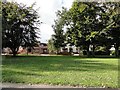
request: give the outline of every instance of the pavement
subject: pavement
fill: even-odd
[[[20,84],[16,83],[3,83],[1,84],[0,85],[2,88],[77,88],[79,87],[66,86],[61,86],[57,85],[56,87],[56,85],[52,86],[54,85],[49,85],[37,84],[31,85],[33,84],[26,84],[18,83]],[[79,88],[81,88],[80,86]]]
[[[102,88],[95,88],[89,87],[91,88],[79,87],[65,86],[61,86],[57,85],[56,87],[56,85],[52,86],[54,85],[50,85],[36,84],[32,85],[30,84],[16,83],[1,83],[0,86],[0,88],[3,88],[0,90],[28,90],[26,89],[31,90],[45,90],[49,89],[54,90],[54,89],[57,90],[61,89],[59,90],[67,90],[65,89],[70,90],[120,90],[120,89],[105,88],[101,87]]]

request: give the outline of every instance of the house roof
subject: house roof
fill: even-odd
[[[40,43],[40,45],[47,46],[47,44],[45,43]]]

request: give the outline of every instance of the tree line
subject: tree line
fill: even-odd
[[[63,7],[62,10],[58,10],[56,14],[57,18],[55,21],[54,25],[52,26],[55,34],[53,34],[51,40],[49,40],[49,42],[53,42],[54,48],[56,48],[58,52],[59,51],[61,47],[65,47],[67,44],[74,45],[82,50],[84,50],[87,52],[87,56],[91,56],[89,55],[95,56],[95,52],[97,48],[102,47],[104,47],[104,51],[107,53],[111,52],[109,50],[113,45],[115,49],[115,54],[117,58],[119,56],[120,38],[120,2],[106,2],[102,3],[96,2],[83,2],[75,1],[74,3],[73,1],[72,7],[69,9],[67,9]],[[90,46],[92,46],[92,53],[90,53],[90,49],[89,51]]]

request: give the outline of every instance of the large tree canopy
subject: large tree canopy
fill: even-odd
[[[103,46],[106,48],[106,52],[109,52],[109,50],[111,47],[111,45],[114,45],[116,54],[117,57],[118,55],[118,51],[120,44],[119,45],[120,39],[120,34],[119,36],[120,28],[120,14],[119,12],[120,8],[120,3],[118,2],[114,3],[116,2],[97,3],[99,2],[83,2],[75,1],[72,6],[69,10],[65,12],[64,8],[63,7],[62,11],[58,11],[59,15],[60,18],[57,19],[60,21],[62,21],[62,27],[61,31],[64,27],[65,25],[66,29],[66,34],[65,32],[67,42],[73,45],[76,45],[77,47],[81,47],[87,51],[87,55],[89,56],[89,49],[92,44],[92,52],[93,56],[94,54],[95,47],[99,46]],[[60,25],[61,27],[61,23],[56,24],[59,26]]]
[[[2,3],[2,45],[3,49],[5,47],[9,47],[11,50],[14,56],[16,56],[17,52],[18,52],[19,46],[30,47],[32,47],[37,41],[38,36],[37,35],[38,26],[40,23],[39,17],[37,11],[33,9],[34,4],[29,7],[26,6],[26,5],[15,3],[17,2],[6,2]]]

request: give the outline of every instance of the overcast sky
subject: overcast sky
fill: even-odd
[[[16,2],[25,4],[29,6],[35,2],[36,2],[36,4],[35,8],[39,8],[40,7],[39,11],[38,11],[40,16],[40,20],[44,23],[40,25],[40,35],[41,33],[40,37],[41,37],[40,41],[43,42],[47,42],[48,39],[50,39],[51,35],[54,33],[52,27],[50,27],[54,24],[54,20],[56,17],[55,11],[56,13],[56,11],[61,9],[62,5],[63,6],[67,8],[70,8],[72,4],[73,0],[6,0],[9,1],[16,1]]]

